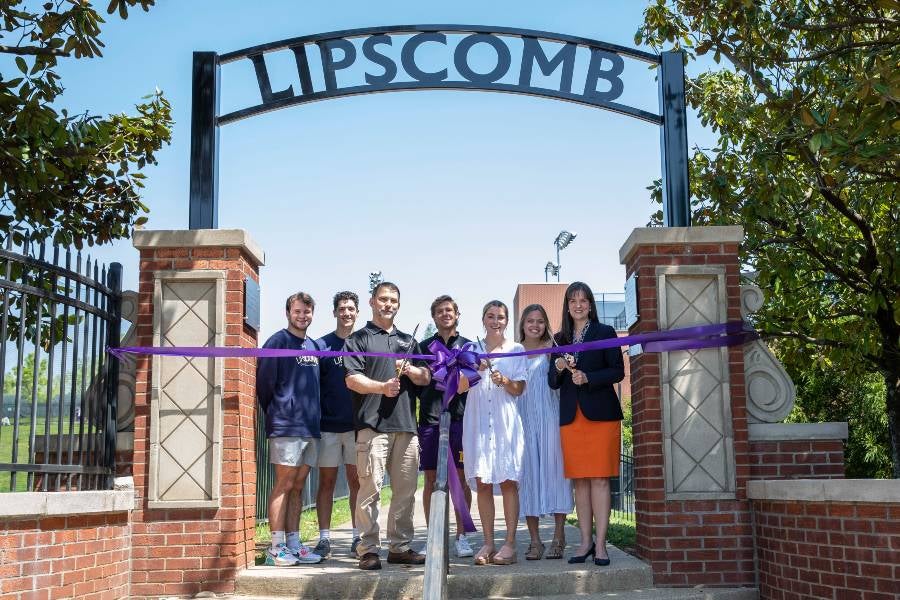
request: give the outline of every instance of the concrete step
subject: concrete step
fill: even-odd
[[[545,598],[550,600],[588,597],[624,600],[757,600],[756,590],[697,589],[653,589],[650,566],[613,546],[607,546],[611,564],[603,568],[591,563],[569,565],[566,559],[527,561],[523,558],[529,542],[527,530],[520,525],[516,533],[520,563],[508,566],[474,566],[472,558],[457,558],[451,549],[448,598],[486,599]],[[357,558],[350,556],[351,535],[345,525],[332,530],[332,555],[320,564],[285,568],[258,566],[243,570],[237,577],[234,600],[282,600],[286,598],[307,598],[320,600],[380,598],[396,600],[423,597],[424,568],[387,564],[385,549],[381,553],[383,569],[378,571],[359,571]],[[414,549],[420,550],[425,547],[427,534],[419,491],[416,500]],[[565,557],[571,556],[580,543],[579,530],[567,525],[565,529],[566,544]],[[548,544],[553,535],[552,519],[540,519],[540,537]],[[501,500],[498,495],[495,499],[498,548],[503,529]],[[481,522],[474,514],[478,533],[468,535],[472,546],[477,551],[483,543]],[[381,512],[379,520],[385,532],[386,506]]]
[[[583,600],[587,599],[600,600],[746,600],[758,600],[758,591],[754,588],[672,588],[666,589],[648,588],[605,592],[558,595],[498,596],[494,595],[472,600],[534,600],[538,598],[542,600]],[[229,600],[283,600],[284,596],[230,596]]]
[[[645,588],[651,586],[651,571],[646,564],[610,545],[608,549],[612,564],[606,567],[598,567],[590,563],[586,565],[570,565],[564,560],[525,561],[521,554],[519,563],[509,566],[475,566],[470,559],[452,558],[448,580],[449,598],[502,598],[607,592]],[[356,560],[340,547],[336,547],[332,557],[318,565],[285,568],[258,566],[241,572],[236,583],[236,594],[248,597],[281,597],[331,599],[358,598],[421,598],[423,593],[424,568],[420,566],[389,565],[382,556],[383,569],[375,572],[359,571]]]

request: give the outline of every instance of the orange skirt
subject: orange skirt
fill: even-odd
[[[576,414],[573,422],[560,428],[564,467],[564,476],[569,479],[578,478],[597,478],[614,477],[619,475],[621,426],[621,421],[594,421],[587,419],[576,404]]]

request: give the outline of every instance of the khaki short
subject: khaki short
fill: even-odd
[[[294,467],[299,467],[305,464],[311,467],[315,467],[317,463],[317,439],[301,437],[277,437],[268,439],[269,461],[272,464]]]
[[[353,431],[339,433],[322,431],[321,438],[318,442],[318,466],[328,468],[337,467],[343,464],[356,465],[356,445],[355,432]]]

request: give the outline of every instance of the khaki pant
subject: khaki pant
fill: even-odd
[[[359,487],[356,512],[356,522],[360,532],[361,541],[357,548],[358,557],[370,552],[378,552],[380,541],[378,520],[380,505],[380,494],[386,468],[389,475],[392,494],[387,523],[387,537],[390,552],[406,552],[414,534],[413,518],[414,508],[414,495],[417,487],[419,455],[417,434],[407,432],[379,433],[369,428],[357,432],[356,452]]]

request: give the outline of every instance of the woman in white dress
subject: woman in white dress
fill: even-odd
[[[508,357],[482,361],[480,367],[481,381],[469,391],[464,415],[463,448],[465,474],[471,486],[477,490],[477,501],[484,537],[484,544],[473,559],[476,565],[494,564],[507,565],[517,562],[515,537],[519,511],[518,482],[522,468],[524,450],[523,427],[516,405],[517,398],[524,392],[527,373],[527,361],[525,357]],[[521,345],[505,338],[504,334],[508,323],[508,309],[504,303],[494,299],[484,307],[482,319],[486,334],[478,350],[483,353],[521,352],[525,349]],[[494,508],[493,485],[499,485],[502,495],[506,535],[504,543],[498,552],[494,549]]]
[[[546,559],[562,559],[565,546],[565,517],[574,509],[570,481],[564,478],[559,425],[559,393],[548,386],[547,379],[550,362],[549,353],[528,357],[528,375],[525,392],[518,400],[517,405],[524,426],[525,455],[519,489],[520,501],[520,517],[525,517],[531,540],[526,559],[539,560],[544,554],[545,547],[540,538],[539,529],[539,516],[553,515],[555,526],[553,540],[546,554]],[[540,304],[531,304],[523,310],[519,323],[519,339],[527,351],[552,346],[546,311]]]

